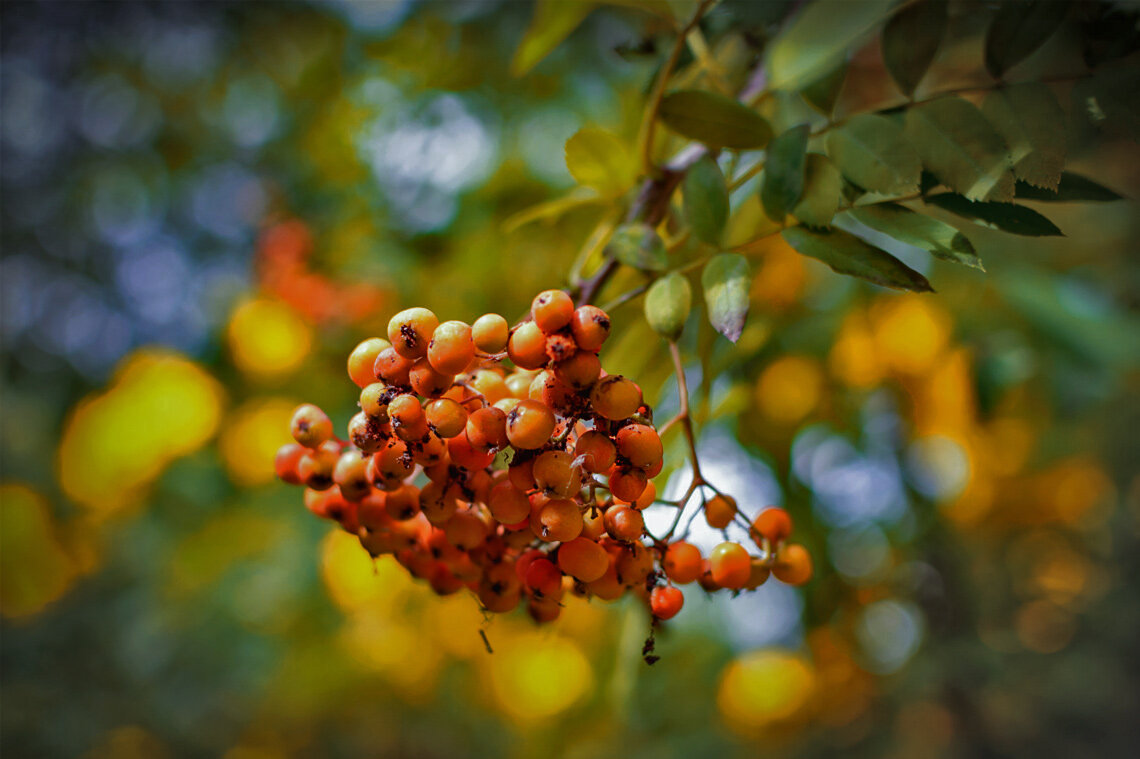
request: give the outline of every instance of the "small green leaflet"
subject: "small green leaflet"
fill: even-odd
[[[899,10],[885,25],[881,40],[883,58],[888,72],[905,95],[910,97],[929,68],[945,35],[947,15],[947,0],[921,0]]]
[[[1055,191],[1036,187],[1020,181],[1016,187],[1016,198],[1021,199],[1048,202],[1108,202],[1123,199],[1121,195],[1083,176],[1065,171],[1061,176],[1059,184]]]
[[[525,75],[573,32],[593,9],[596,4],[584,0],[580,2],[566,2],[562,0],[536,0],[534,14],[530,24],[512,59],[510,69],[512,75],[519,76]]]
[[[848,49],[868,35],[894,4],[894,0],[820,0],[807,4],[787,29],[767,46],[767,69],[772,89],[797,90],[815,81],[844,61]]]
[[[668,266],[667,253],[663,242],[655,230],[645,224],[628,224],[620,227],[615,231],[606,249],[607,255],[624,264],[640,270],[653,271],[662,271]]]
[[[969,240],[957,229],[939,220],[897,204],[885,203],[853,208],[848,214],[864,225],[900,241],[926,250],[936,257],[984,271],[982,264]]]
[[[696,237],[705,242],[715,245],[719,243],[729,215],[729,194],[724,176],[716,162],[710,157],[706,155],[693,164],[686,173],[683,185],[683,206],[685,218]]]
[[[686,277],[676,272],[671,272],[654,282],[647,292],[644,304],[645,314],[650,327],[660,335],[669,339],[674,339],[680,335],[690,312],[692,303],[692,292],[690,283]]]
[[[767,121],[757,113],[734,99],[706,91],[694,90],[682,90],[668,94],[663,98],[658,113],[661,120],[670,129],[685,137],[699,141],[712,148],[755,149],[764,147],[772,137],[772,131]]]
[[[1004,2],[999,5],[997,12],[987,32],[985,40],[985,65],[990,74],[996,78],[1001,78],[1006,71],[1033,53],[1054,33],[1069,12],[1070,3],[1062,0],[1029,0],[1021,2]]]
[[[574,134],[565,144],[565,161],[570,173],[579,184],[595,189],[605,197],[614,197],[623,193],[633,184],[637,170],[633,159],[623,142],[612,134],[601,129],[585,128]]]
[[[846,79],[847,69],[847,64],[845,60],[835,68],[801,90],[800,94],[807,103],[829,117],[834,110],[834,105]]]
[[[898,194],[913,191],[917,188],[922,168],[918,154],[906,139],[901,128],[892,120],[879,115],[863,114],[854,117],[827,135],[828,153],[843,175],[854,184],[867,190],[888,194]]]
[[[838,273],[859,277],[878,285],[897,289],[924,292],[934,292],[924,276],[908,267],[893,256],[842,230],[818,231],[792,226],[781,233],[785,240],[801,254],[815,258],[825,263]]]
[[[1048,219],[1034,210],[1011,203],[989,202],[972,202],[963,196],[952,193],[943,193],[926,198],[926,202],[984,226],[988,226],[1010,233],[1026,236],[1062,236],[1062,232]]]
[[[796,219],[811,227],[828,227],[839,206],[843,185],[841,176],[838,170],[827,156],[811,152],[807,157],[803,195],[791,211]]]
[[[760,193],[765,212],[771,220],[781,223],[803,193],[805,172],[806,150],[810,129],[808,125],[803,124],[783,132],[769,144]]]
[[[1012,200],[1015,178],[1010,168],[1008,148],[1001,136],[973,104],[959,97],[947,96],[909,108],[906,113],[904,131],[915,147],[924,165],[942,182],[971,200]]]
[[[982,112],[1002,136],[1009,147],[1016,177],[1035,186],[1055,189],[1061,177],[1066,151],[1065,114],[1048,85],[1038,82],[1015,85],[990,93],[983,102]]]
[[[702,286],[710,322],[714,328],[735,344],[742,334],[750,303],[751,274],[748,262],[742,255],[723,253],[712,257],[706,264],[702,273]]]

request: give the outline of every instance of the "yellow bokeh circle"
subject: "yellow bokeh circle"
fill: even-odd
[[[731,727],[747,731],[757,730],[793,717],[807,704],[815,684],[815,673],[802,658],[786,651],[764,649],[746,653],[729,664],[721,676],[717,696],[719,710]]]
[[[282,302],[265,298],[257,298],[240,303],[232,315],[226,332],[234,364],[242,371],[255,376],[268,378],[283,375],[299,368],[311,349],[312,341],[311,329],[298,313]]]
[[[785,356],[776,360],[764,369],[757,382],[756,395],[758,405],[763,414],[773,421],[788,424],[800,421],[814,410],[821,400],[824,380],[822,368],[817,360],[802,356]]]

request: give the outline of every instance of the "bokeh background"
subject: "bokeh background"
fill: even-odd
[[[399,308],[416,303],[467,321],[490,309],[515,317],[538,290],[559,285],[602,210],[587,203],[555,219],[529,222],[516,214],[571,187],[562,144],[583,125],[632,137],[667,29],[635,8],[600,9],[525,77],[511,61],[533,13],[529,2],[458,1],[371,3],[4,3],[0,10],[0,276],[3,379],[0,389],[0,747],[6,757],[572,756],[891,756],[1128,755],[1140,742],[1139,315],[1140,163],[1133,133],[1083,125],[1070,130],[1070,166],[1127,197],[1114,203],[1049,206],[1064,238],[1021,238],[970,228],[988,275],[906,256],[935,280],[938,295],[896,295],[839,277],[774,240],[757,254],[752,316],[740,345],[722,349],[708,377],[691,367],[703,419],[700,447],[710,476],[751,515],[767,504],[786,505],[816,560],[817,578],[803,590],[772,583],[735,599],[688,591],[685,611],[657,634],[658,664],[640,660],[649,619],[637,602],[570,602],[557,623],[538,629],[523,614],[487,622],[467,595],[438,599],[388,559],[372,565],[352,539],[306,513],[296,491],[273,481],[271,460],[299,400],[319,402],[343,426],[356,401],[343,358]],[[639,378],[663,418],[677,405],[667,356],[633,305],[621,309],[605,361]],[[709,23],[759,23],[771,4],[727,2]],[[681,441],[668,439],[666,493],[685,479]],[[874,47],[856,54],[854,68],[882,69]],[[698,525],[694,540],[707,548],[721,539]],[[735,202],[756,203],[752,185]]]

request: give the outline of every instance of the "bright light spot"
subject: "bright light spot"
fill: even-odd
[[[272,377],[285,374],[299,367],[309,353],[312,339],[311,330],[296,312],[282,302],[265,299],[253,299],[240,304],[231,317],[228,330],[229,344],[235,365],[244,372],[261,377]]]
[[[917,438],[909,446],[906,455],[907,475],[917,491],[936,501],[944,501],[952,499],[962,493],[970,479],[971,467],[970,457],[964,448],[956,441],[940,435]]]
[[[837,530],[830,533],[828,539],[829,553],[833,564],[840,573],[853,580],[872,580],[877,578],[890,566],[890,544],[882,530],[876,526],[872,525],[862,529],[846,530]]]
[[[884,675],[898,671],[914,654],[920,645],[924,632],[924,619],[920,611],[913,603],[890,600],[883,600],[871,604],[865,608],[856,628],[855,633],[865,655],[864,667],[875,674]]]
[[[823,387],[823,374],[819,363],[813,359],[801,356],[782,356],[766,367],[760,375],[757,385],[757,400],[760,410],[769,418],[779,423],[790,424],[800,421],[815,409],[821,398]]]
[[[244,486],[264,484],[274,479],[273,459],[277,449],[290,441],[289,423],[297,402],[280,398],[251,400],[230,414],[219,441],[221,455],[231,478],[238,484]]]
[[[7,617],[18,617],[36,614],[53,601],[61,597],[71,585],[75,572],[72,561],[57,538],[50,508],[44,497],[27,486],[16,484],[0,484],[0,613]]]
[[[197,450],[213,436],[221,419],[223,392],[219,383],[200,366],[177,354],[141,350],[127,359],[106,391],[80,400],[65,426],[58,454],[59,479],[65,493],[75,502],[107,513],[137,502],[143,488],[148,485],[176,458]]]
[[[575,642],[561,637],[529,632],[512,638],[509,646],[500,645],[489,663],[491,688],[500,707],[510,717],[523,722],[553,717],[571,707],[593,687],[593,671],[590,663]]]
[[[894,369],[905,374],[919,374],[933,367],[949,343],[952,321],[948,313],[935,305],[931,299],[916,295],[904,295],[884,298],[876,302],[871,313],[875,340],[879,348],[879,354],[886,363]]]
[[[381,609],[394,609],[401,597],[414,589],[413,580],[406,570],[391,556],[385,556],[373,561],[361,546],[357,538],[338,528],[331,530],[322,542],[321,553],[321,568],[324,581],[334,602],[345,610],[355,610],[370,604]]]
[[[718,689],[717,700],[720,711],[732,727],[746,731],[753,731],[792,717],[807,703],[815,684],[814,672],[804,660],[788,652],[769,649],[750,652],[730,663],[722,675]]]

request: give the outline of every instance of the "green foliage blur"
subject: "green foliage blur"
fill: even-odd
[[[713,151],[673,177],[680,188],[650,225],[623,225],[645,185],[643,116],[693,0],[365,2],[319,3],[6,3],[0,6],[0,626],[0,748],[6,757],[607,756],[1126,756],[1140,743],[1140,561],[1140,404],[1138,59],[1135,4],[726,0],[712,4],[681,47],[647,152],[655,167],[670,166],[700,141]],[[815,563],[815,579],[798,590],[773,581],[735,598],[686,586],[683,613],[655,630],[657,664],[641,660],[651,620],[640,602],[570,599],[556,624],[537,628],[523,613],[488,621],[467,594],[439,599],[388,558],[372,563],[353,538],[307,513],[297,490],[273,480],[272,460],[297,402],[319,402],[343,430],[358,397],[343,368],[348,351],[407,305],[468,322],[491,310],[515,321],[542,288],[578,287],[612,258],[621,263],[595,299],[615,316],[606,368],[636,378],[663,421],[680,407],[667,345],[650,326],[680,338],[704,471],[752,517],[768,504],[787,507]],[[688,483],[685,439],[673,428],[658,490],[676,497]],[[696,519],[690,538],[706,551],[724,536]],[[683,290],[692,301],[656,307],[654,291]],[[969,127],[977,139],[964,151],[952,131]]]

